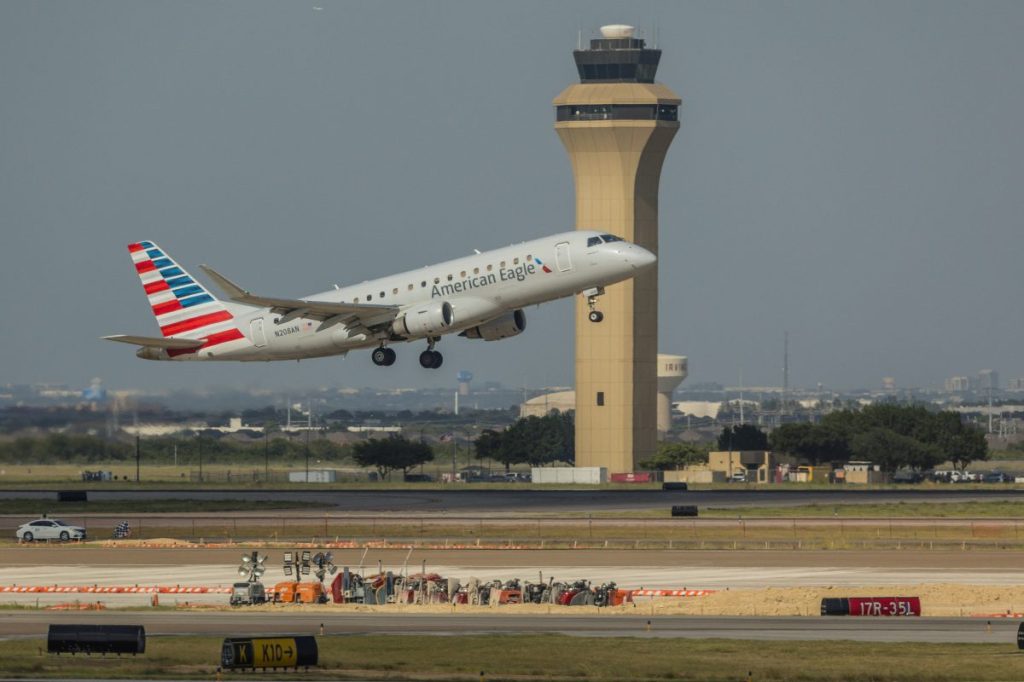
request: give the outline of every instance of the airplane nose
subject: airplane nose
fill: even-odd
[[[639,246],[633,245],[629,257],[629,261],[635,269],[644,269],[654,264],[657,260],[657,256],[653,253]]]

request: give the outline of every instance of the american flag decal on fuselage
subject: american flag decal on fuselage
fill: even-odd
[[[164,337],[170,337],[203,340],[203,345],[197,349],[167,349],[168,357],[193,355],[212,347],[232,343],[240,347],[249,345],[248,341],[234,323],[234,317],[226,307],[152,241],[142,241],[128,245],[128,249],[152,310]],[[232,346],[225,346],[217,352],[229,350]]]

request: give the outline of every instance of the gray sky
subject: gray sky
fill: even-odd
[[[586,37],[602,23],[657,24],[662,57],[658,78],[683,96],[682,127],[669,153],[661,184],[661,349],[690,356],[691,381],[735,383],[741,367],[746,385],[781,384],[782,331],[789,329],[792,385],[877,386],[889,374],[902,386],[938,386],[944,377],[993,366],[1005,379],[1023,375],[1021,295],[1024,198],[1024,2],[335,2],[5,2],[0,4],[0,305],[4,321],[0,382],[52,381],[83,385],[98,375],[110,386],[452,386],[459,368],[516,386],[572,383],[572,304],[560,301],[528,312],[528,331],[497,344],[446,338],[444,370],[423,371],[415,360],[420,344],[400,346],[398,365],[376,369],[364,351],[341,358],[270,364],[151,363],[135,359],[132,348],[97,340],[104,333],[158,333],[124,246],[133,240],[153,239],[191,270],[206,261],[256,292],[293,297],[573,227],[571,167],[553,129],[552,97],[577,77],[570,57],[580,25]]]

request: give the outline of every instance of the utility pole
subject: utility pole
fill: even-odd
[[[307,397],[307,423],[305,445],[305,482],[309,484],[309,468],[310,446],[311,417],[312,415],[312,406]]]
[[[136,446],[135,450],[136,458],[136,483],[140,482],[140,463],[141,453],[140,440],[140,436],[136,428]]]
[[[788,390],[789,380],[788,347],[788,331],[784,331],[784,355],[782,400],[780,410],[780,415],[784,415],[786,412],[786,402]]]
[[[265,482],[269,483],[269,437],[268,426],[265,421],[264,428],[265,454]]]

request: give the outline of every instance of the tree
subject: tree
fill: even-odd
[[[945,458],[938,447],[898,433],[894,430],[880,427],[875,427],[855,436],[849,445],[854,457],[861,460],[869,461],[879,466],[882,471],[893,472],[900,468],[909,467],[920,469],[933,467]]]
[[[832,426],[806,423],[790,423],[782,425],[774,430],[769,439],[771,449],[788,454],[814,465],[827,462],[836,463],[849,459],[849,443],[844,433]]]
[[[574,461],[574,426],[572,413],[554,413],[541,417],[532,416],[520,419],[499,433],[492,430],[485,431],[474,441],[479,459],[490,458],[505,465],[507,471],[512,464],[528,463],[534,467],[560,460],[570,462]]]
[[[502,434],[492,429],[486,429],[473,441],[477,460],[490,459],[504,464],[506,471],[509,471],[511,465],[518,462],[513,459],[506,456],[508,453],[502,447],[503,443]]]
[[[381,478],[386,478],[393,470],[400,470],[405,474],[409,469],[434,459],[433,450],[425,443],[409,440],[401,436],[381,440],[371,439],[355,443],[353,447],[353,458],[358,465],[366,467],[374,467]]]
[[[641,469],[662,470],[676,470],[695,464],[706,464],[708,460],[708,449],[706,445],[700,445],[689,443],[660,442],[654,457],[637,463]]]
[[[725,427],[718,438],[718,447],[719,451],[768,450],[769,446],[768,436],[755,426],[748,423]]]

